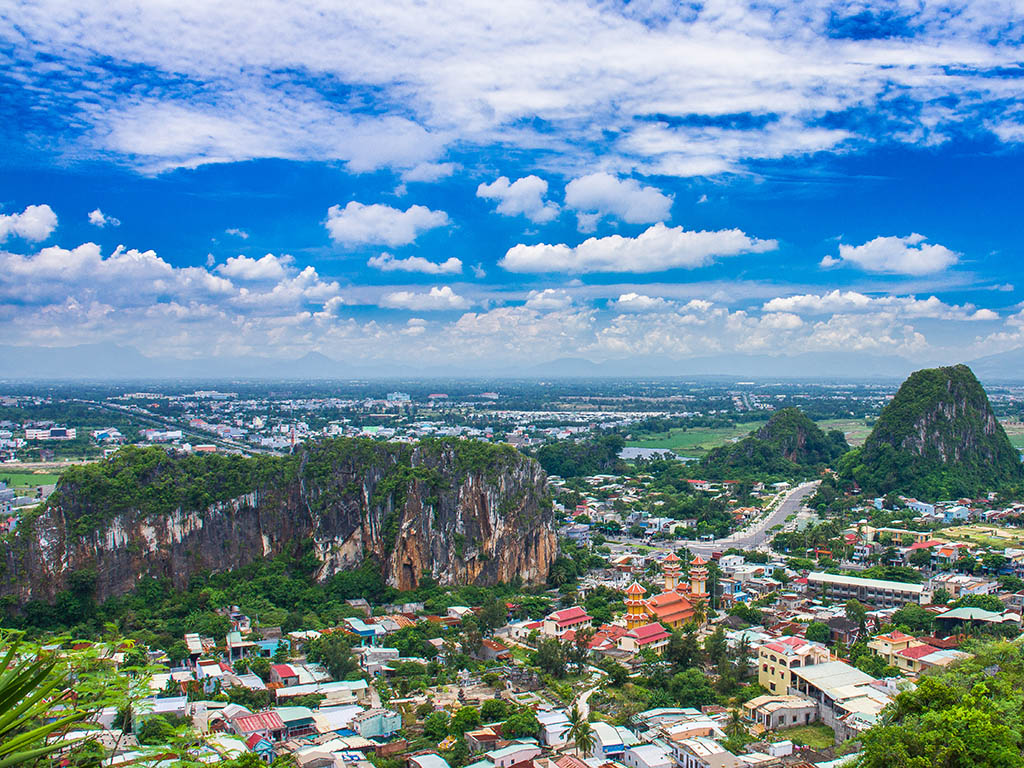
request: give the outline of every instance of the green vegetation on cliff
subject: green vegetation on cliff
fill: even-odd
[[[541,446],[536,453],[536,457],[544,470],[549,474],[567,478],[607,473],[618,473],[622,468],[622,463],[618,456],[625,444],[624,440],[619,434],[610,433],[597,436],[592,439],[576,442],[569,440],[562,440]]]
[[[864,446],[845,457],[840,464],[842,475],[858,484],[865,493],[880,495],[896,492],[933,500],[973,495],[1020,484],[1024,475],[1019,457],[994,414],[986,393],[968,366],[959,365],[916,371],[904,382],[893,399],[883,410]]]
[[[747,478],[763,479],[767,476],[792,477],[814,473],[834,461],[849,449],[842,433],[838,431],[824,432],[798,408],[786,408],[775,413],[765,425],[738,442],[717,448],[705,456],[699,464],[701,472],[710,479]]]
[[[338,438],[313,443],[288,456],[228,456],[220,454],[179,454],[157,447],[126,446],[105,461],[69,467],[62,476],[47,506],[61,509],[75,535],[89,535],[119,514],[134,510],[143,516],[165,514],[179,510],[199,510],[264,489],[278,490],[300,479],[321,489],[311,503],[314,513],[324,510],[345,491],[358,491],[355,487],[338,487],[337,479],[374,469],[381,475],[371,502],[392,508],[400,506],[411,483],[424,482],[434,495],[443,487],[459,486],[468,473],[496,474],[521,456],[511,446],[490,444],[477,441],[427,439],[417,444],[385,443],[364,439]],[[451,450],[455,463],[444,472],[438,469],[443,451]],[[424,460],[413,466],[413,451],[419,449]]]
[[[125,446],[107,460],[90,464],[71,466],[63,474],[49,502],[50,506],[60,505],[68,509],[95,510],[107,519],[125,511],[138,510],[148,514],[165,514],[178,509],[199,509],[249,493],[264,483],[283,481],[296,462],[280,457],[264,456],[249,458],[216,454],[177,455],[158,447]],[[84,525],[75,532],[83,534],[105,520],[89,517],[80,520]]]

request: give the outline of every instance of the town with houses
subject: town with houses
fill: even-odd
[[[874,499],[836,490],[833,471],[791,480],[707,480],[677,451],[616,445],[615,470],[569,477],[548,473],[559,551],[545,585],[442,592],[442,596],[390,604],[365,597],[349,599],[342,622],[289,618],[288,626],[270,626],[238,605],[215,609],[218,630],[185,632],[170,648],[93,640],[73,646],[99,654],[144,682],[126,721],[123,708],[107,705],[79,727],[102,751],[102,766],[171,765],[167,744],[174,733],[188,732],[195,764],[298,766],[304,768],[690,768],[842,766],[857,758],[864,735],[883,722],[896,697],[938,671],[973,658],[978,640],[1018,640],[1024,606],[1024,503],[995,493],[932,503],[892,493]],[[414,419],[411,397],[396,390],[377,400],[280,401],[270,416],[257,415],[258,404],[229,392],[198,390],[185,397],[133,392],[104,400],[111,427],[41,420],[0,423],[3,448],[13,460],[33,446],[84,440],[110,457],[126,444],[161,446],[170,453],[266,451],[287,454],[303,441],[339,437],[401,442],[436,436],[509,443],[520,449],[590,440],[608,430],[626,432],[663,411],[532,411],[494,408],[498,393],[481,392],[487,411],[459,410],[460,418]],[[58,480],[33,486],[0,487],[4,533],[15,534],[20,513],[43,507]],[[352,409],[391,417],[366,426]],[[452,416],[435,404],[445,396],[432,392],[423,405]],[[72,746],[61,765],[81,765]],[[746,410],[759,406],[748,396],[736,399]],[[674,411],[674,418],[716,414]],[[9,409],[27,404],[11,396]]]
[[[642,526],[645,537],[662,530],[659,519],[635,513],[618,520],[612,504],[593,497],[564,513],[562,533],[578,548],[611,550],[574,585],[541,593],[554,610],[524,617],[514,601],[502,602],[506,613],[481,638],[477,631],[482,605],[450,605],[442,615],[427,613],[423,604],[379,605],[352,599],[353,616],[337,627],[282,632],[279,627],[260,627],[236,609],[229,612],[230,630],[223,636],[184,635],[187,656],[171,666],[166,653],[149,651],[155,669],[129,734],[113,728],[114,711],[101,712],[94,722],[114,750],[104,765],[133,765],[146,753],[138,740],[148,717],[190,723],[211,744],[208,763],[250,752],[268,763],[287,755],[303,768],[394,765],[399,761],[411,768],[596,768],[731,768],[739,766],[836,766],[900,691],[912,688],[922,675],[971,656],[964,648],[981,633],[1010,639],[1020,635],[1024,596],[1024,546],[981,544],[949,537],[947,525],[980,530],[1024,511],[1024,504],[996,510],[968,498],[940,506],[901,499],[913,528],[872,525],[863,518],[832,542],[842,553],[815,546],[786,554],[767,546],[749,552],[704,549],[706,557],[682,547],[633,544],[596,533],[605,522]],[[604,698],[601,690],[614,677],[625,681],[677,664],[680,652],[688,652],[708,683],[661,707]],[[357,674],[336,680],[324,665],[307,659],[306,647],[330,636],[342,636],[358,665]],[[400,676],[469,659],[443,683],[405,690]],[[389,643],[397,634],[423,627],[434,658],[404,655]],[[857,575],[876,568],[914,569],[920,580],[894,580]],[[587,611],[590,595],[615,596],[617,608],[600,620]],[[724,665],[736,668],[731,699],[714,690]],[[578,662],[546,658],[554,644]],[[619,477],[588,478],[614,490]],[[720,486],[704,482],[701,493],[723,493]],[[267,704],[257,708],[241,703],[251,698]],[[801,524],[814,525],[804,508]],[[870,508],[884,510],[884,498]]]

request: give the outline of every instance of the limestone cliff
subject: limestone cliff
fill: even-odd
[[[321,564],[318,579],[357,566],[365,557],[375,558],[390,586],[412,589],[426,573],[442,584],[492,584],[519,578],[528,583],[542,583],[556,554],[553,514],[544,473],[536,462],[509,448],[468,441],[430,441],[410,446],[343,439],[315,443],[288,457],[187,457],[170,455],[160,449],[123,449],[109,461],[69,472],[42,513],[22,525],[8,548],[0,594],[18,603],[33,599],[52,600],[77,570],[95,572],[97,600],[127,592],[145,575],[166,577],[183,587],[194,572],[228,570],[310,541]]]
[[[987,395],[969,367],[959,365],[916,371],[904,382],[892,400],[885,406],[863,448],[844,458],[843,475],[856,481],[865,492],[880,494],[899,492],[933,500],[978,494],[1018,485],[1024,480],[1019,454],[1013,447],[993,411]]]

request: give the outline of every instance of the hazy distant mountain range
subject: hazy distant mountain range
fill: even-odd
[[[0,346],[0,379],[99,379],[130,380],[187,378],[192,379],[323,379],[485,376],[518,378],[698,376],[702,377],[751,378],[902,379],[915,370],[926,366],[900,357],[839,352],[809,353],[790,357],[761,355],[723,355],[677,360],[656,356],[644,356],[598,363],[582,358],[562,358],[528,367],[495,364],[490,366],[414,366],[380,362],[351,364],[314,352],[292,360],[252,356],[224,357],[185,360],[145,356],[134,348],[105,343],[56,348]],[[979,378],[990,381],[1024,381],[1024,347],[968,362]]]

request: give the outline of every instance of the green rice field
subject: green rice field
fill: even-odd
[[[1003,425],[1012,445],[1018,450],[1024,451],[1024,423],[1020,422],[1004,422]]]
[[[668,449],[683,456],[700,457],[717,447],[744,437],[764,424],[766,420],[740,423],[734,427],[718,428],[703,427],[677,428],[665,433],[640,440],[627,441],[627,445],[636,447]],[[826,431],[837,429],[844,432],[849,443],[855,447],[863,444],[871,429],[863,419],[832,419],[818,422],[819,427]]]
[[[10,487],[16,490],[27,489],[34,489],[41,485],[51,485],[57,482],[59,475],[50,473],[36,473],[21,471],[6,471],[0,466],[0,482],[4,482]]]
[[[746,436],[751,432],[764,424],[765,420],[745,423],[733,427],[723,428],[698,427],[673,429],[668,432],[641,440],[627,441],[627,445],[648,448],[665,448],[684,456],[700,457],[715,448]]]

